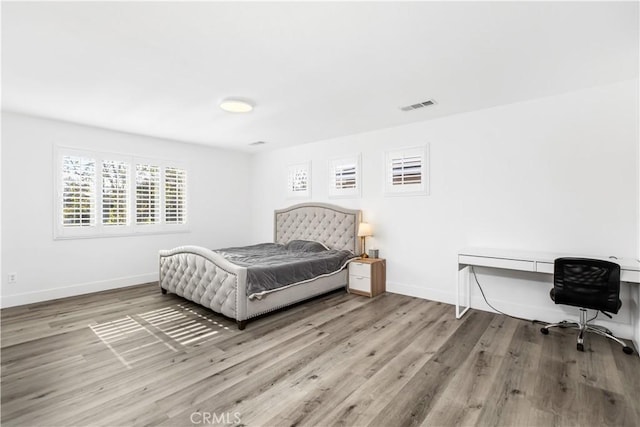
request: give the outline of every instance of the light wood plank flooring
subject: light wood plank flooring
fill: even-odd
[[[588,336],[585,353],[576,352],[574,332],[555,330],[543,337],[538,325],[472,309],[462,320],[456,320],[450,305],[387,293],[373,299],[336,292],[251,322],[244,331],[237,331],[234,322],[173,295],[161,295],[155,283],[124,289],[2,310],[1,368],[1,421],[4,426],[162,425],[167,426],[243,424],[249,426],[466,426],[470,425],[491,426],[640,426],[640,360],[599,336]]]

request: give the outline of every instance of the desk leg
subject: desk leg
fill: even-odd
[[[459,264],[458,269],[457,283],[456,294],[456,318],[459,319],[469,310],[470,306],[470,291],[469,287],[470,275],[470,266],[460,266]],[[465,309],[461,310],[461,299],[464,299],[464,308]],[[461,286],[463,287],[463,291],[464,295],[461,296]]]

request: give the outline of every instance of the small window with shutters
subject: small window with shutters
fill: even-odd
[[[355,156],[330,160],[329,163],[329,197],[337,198],[340,197],[360,197],[361,193],[360,160],[360,155]]]
[[[385,157],[385,195],[424,195],[428,194],[428,171],[427,167],[428,161],[428,145],[420,147],[414,147],[395,150],[387,151]]]
[[[307,198],[311,197],[311,167],[310,162],[290,165],[287,170],[287,198]]]

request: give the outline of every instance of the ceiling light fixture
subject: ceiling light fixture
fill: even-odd
[[[249,101],[235,98],[230,98],[222,101],[219,106],[223,110],[227,112],[234,113],[246,113],[252,111],[254,107],[253,103]]]

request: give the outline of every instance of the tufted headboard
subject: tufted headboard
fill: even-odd
[[[305,203],[274,211],[274,242],[284,244],[292,240],[312,240],[320,242],[332,249],[349,250],[356,254],[360,254],[360,240],[357,236],[358,226],[361,221],[361,210],[346,209],[335,205],[321,203]]]

